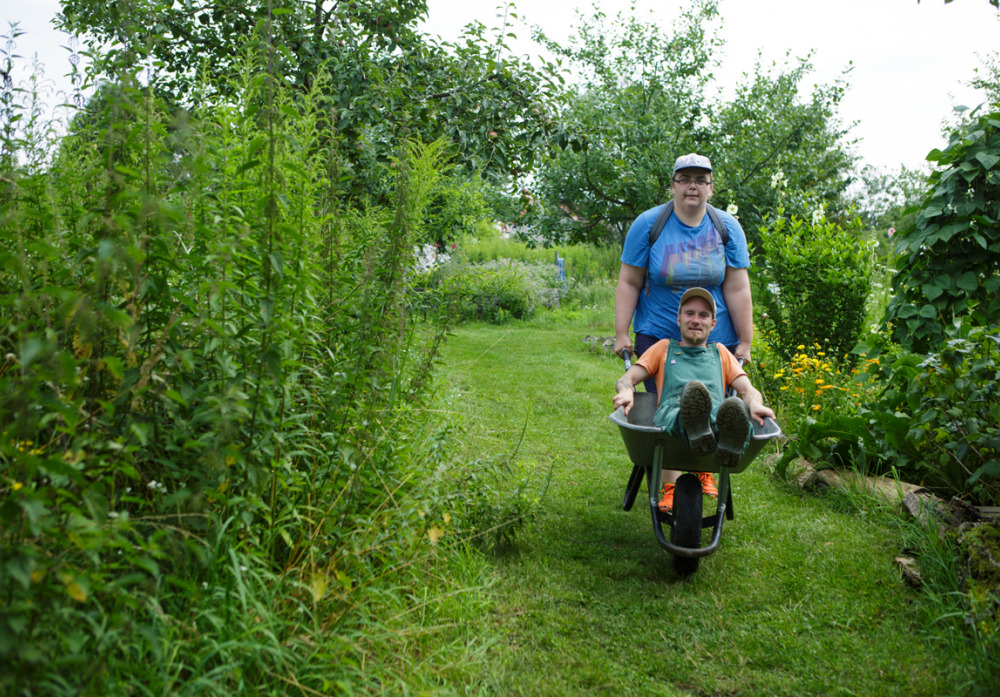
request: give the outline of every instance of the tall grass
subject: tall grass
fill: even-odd
[[[540,263],[555,264],[556,257],[564,259],[565,275],[576,284],[582,287],[610,278],[616,279],[620,265],[620,249],[590,245],[577,245],[546,248],[535,247],[514,239],[503,238],[492,231],[487,231],[478,238],[463,240],[457,246],[457,254],[461,260],[471,263],[509,259],[530,263]]]
[[[0,218],[4,243],[0,256],[0,659],[0,691],[21,694],[316,694],[393,691],[404,679],[429,690],[444,678],[469,682],[469,642],[435,647],[434,632],[485,599],[461,592],[478,578],[475,560],[464,563],[469,575],[438,573],[445,502],[452,493],[430,476],[446,468],[446,430],[429,415],[431,370],[447,326],[440,316],[416,324],[411,318],[410,268],[423,183],[438,165],[436,148],[414,144],[401,149],[397,168],[385,172],[396,198],[390,207],[349,208],[338,196],[339,148],[319,101],[323,80],[308,95],[288,95],[271,72],[267,39],[249,44],[233,102],[205,96],[189,111],[178,110],[121,65],[117,82],[104,84],[53,151],[26,123],[24,96],[7,89],[0,105]]]

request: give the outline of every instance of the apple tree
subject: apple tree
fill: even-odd
[[[699,0],[685,11],[672,32],[622,13],[610,20],[600,12],[583,21],[567,47],[540,35],[545,46],[569,63],[577,81],[563,113],[569,145],[541,162],[532,195],[539,204],[532,207],[541,233],[548,242],[576,241],[618,245],[637,214],[670,198],[673,161],[691,150],[710,156],[715,167],[715,206],[736,206],[744,228],[752,235],[766,215],[783,206],[794,212],[825,205],[829,217],[848,183],[846,175],[853,161],[842,142],[845,131],[837,123],[836,112],[845,87],[842,82],[814,88],[808,95],[802,84],[812,68],[806,59],[791,68],[757,68],[743,79],[732,99],[726,100],[715,74],[722,44],[712,29],[720,14],[715,0]]]

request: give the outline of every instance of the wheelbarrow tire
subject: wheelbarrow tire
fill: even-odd
[[[681,476],[676,480],[673,507],[673,522],[671,526],[670,541],[675,545],[688,548],[699,548],[701,544],[702,522],[702,486],[696,475],[688,473]],[[673,555],[673,565],[676,572],[682,575],[689,575],[697,570],[700,558]]]

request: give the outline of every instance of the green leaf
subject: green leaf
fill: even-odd
[[[123,363],[119,358],[112,356],[105,356],[101,362],[102,366],[114,377],[120,381],[124,373]]]
[[[923,286],[923,292],[925,296],[928,300],[932,301],[939,297],[944,291],[940,286],[931,284]]]
[[[979,284],[978,275],[972,271],[968,271],[958,278],[956,282],[957,286],[962,289],[968,291],[973,291],[978,289]]]
[[[984,151],[976,154],[976,158],[983,166],[986,170],[990,170],[994,168],[1000,160],[1000,156]]]
[[[45,350],[45,342],[36,336],[30,336],[24,343],[21,354],[21,369],[27,369]]]
[[[184,406],[188,405],[186,401],[183,397],[177,390],[173,389],[168,389],[164,391],[164,396],[168,399]]]
[[[260,300],[259,307],[260,315],[265,326],[269,326],[270,325],[274,315],[274,303],[272,299],[265,297]]]

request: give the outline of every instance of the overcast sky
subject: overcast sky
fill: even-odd
[[[767,60],[783,61],[786,51],[801,57],[813,50],[814,82],[831,83],[853,62],[849,90],[840,108],[844,123],[858,122],[852,133],[863,141],[857,151],[867,163],[880,167],[920,166],[929,150],[945,145],[940,126],[957,103],[975,107],[982,97],[966,86],[984,57],[1000,48],[1000,21],[996,10],[985,0],[958,0],[946,5],[942,0],[861,0],[719,0],[722,15],[720,36],[725,40],[723,68],[718,75],[725,86],[735,84],[741,72],[752,70],[759,49]],[[58,0],[0,0],[2,28],[6,34],[8,22],[17,21],[26,35],[19,39],[15,52],[29,59],[37,54],[58,89],[66,89],[61,76],[68,71],[68,38],[53,31],[47,24],[58,8]],[[447,40],[456,39],[465,24],[477,19],[489,27],[498,25],[496,0],[428,0],[429,18],[424,29]],[[575,8],[589,10],[595,3],[578,0],[553,0],[529,2],[519,1],[520,19],[541,26],[554,38],[565,40],[576,19]],[[658,23],[669,32],[684,3],[659,0],[635,0],[639,16]],[[598,3],[609,16],[629,6],[629,0],[602,0]],[[518,35],[527,40],[527,30],[516,29]],[[528,48],[519,42],[518,51]]]

